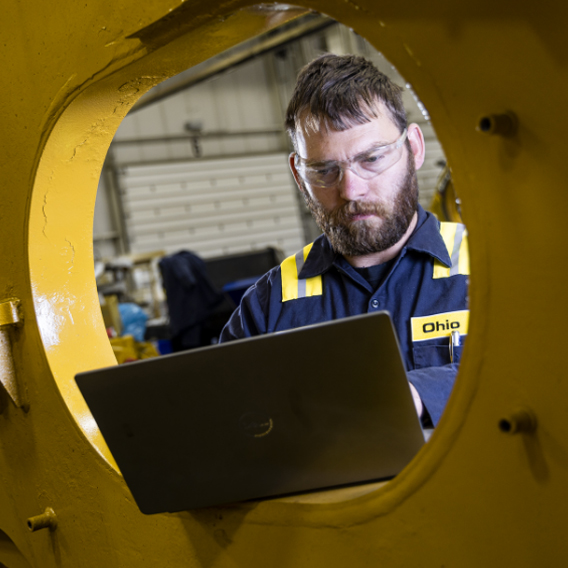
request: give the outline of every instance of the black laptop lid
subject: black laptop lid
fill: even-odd
[[[387,312],[338,320],[321,324],[78,374],[75,379],[142,513],[171,512],[394,477],[412,458],[424,442],[404,370],[398,343]]]

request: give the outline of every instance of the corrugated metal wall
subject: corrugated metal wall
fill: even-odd
[[[120,180],[131,248],[137,252],[146,252],[158,249],[170,253],[190,245],[193,251],[205,258],[261,248],[266,243],[290,252],[303,247],[302,229],[298,211],[298,205],[287,164],[287,154],[277,153],[238,158],[187,161],[159,166],[130,166],[122,170]]]
[[[116,253],[116,237],[124,232],[130,252],[192,250],[205,257],[277,246],[290,255],[319,233],[299,197],[286,162],[290,148],[282,127],[284,111],[293,88],[298,70],[308,61],[323,52],[359,53],[373,60],[379,68],[399,84],[405,82],[387,61],[364,40],[338,23],[324,30],[254,59],[130,115],[125,118],[111,147],[108,166],[115,173],[102,179],[113,181],[113,187],[102,187],[95,218],[95,247],[100,257]],[[444,156],[425,111],[407,89],[405,99],[410,121],[419,123],[424,131],[427,148],[426,162],[418,174],[422,205],[427,207],[431,200]],[[114,202],[114,224],[100,220],[101,216],[110,217]],[[200,135],[192,139],[188,127]]]

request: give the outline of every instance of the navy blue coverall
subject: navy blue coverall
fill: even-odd
[[[390,312],[399,340],[410,383],[415,386],[434,424],[438,422],[453,386],[468,325],[468,300],[467,296],[469,265],[466,230],[462,224],[442,223],[419,207],[417,227],[376,290],[340,255],[334,252],[327,238],[323,235],[259,279],[244,295],[240,304],[221,333],[220,341],[225,341],[294,328],[379,310]],[[454,348],[450,355],[451,340]]]

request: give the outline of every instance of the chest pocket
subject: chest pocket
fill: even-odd
[[[421,368],[446,365],[451,362],[459,363],[465,337],[468,332],[469,310],[460,310],[452,312],[447,312],[420,317],[411,318],[411,325],[413,348],[413,355],[415,368]],[[459,342],[450,350],[450,343],[452,339],[452,331]]]
[[[447,365],[451,362],[456,363],[460,362],[464,338],[461,338],[461,345],[453,347],[453,361],[450,359],[449,338],[441,342],[439,341],[433,344],[414,344],[413,348],[414,368],[417,369],[430,367]]]

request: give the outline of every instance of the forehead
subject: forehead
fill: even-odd
[[[310,120],[310,116],[306,114],[300,117],[296,136],[299,155],[305,159],[314,160],[342,160],[367,150],[378,145],[385,145],[393,142],[400,134],[399,130],[383,103],[379,103],[373,107],[376,117],[371,116],[369,122],[355,125],[345,130],[337,130],[327,123]]]

